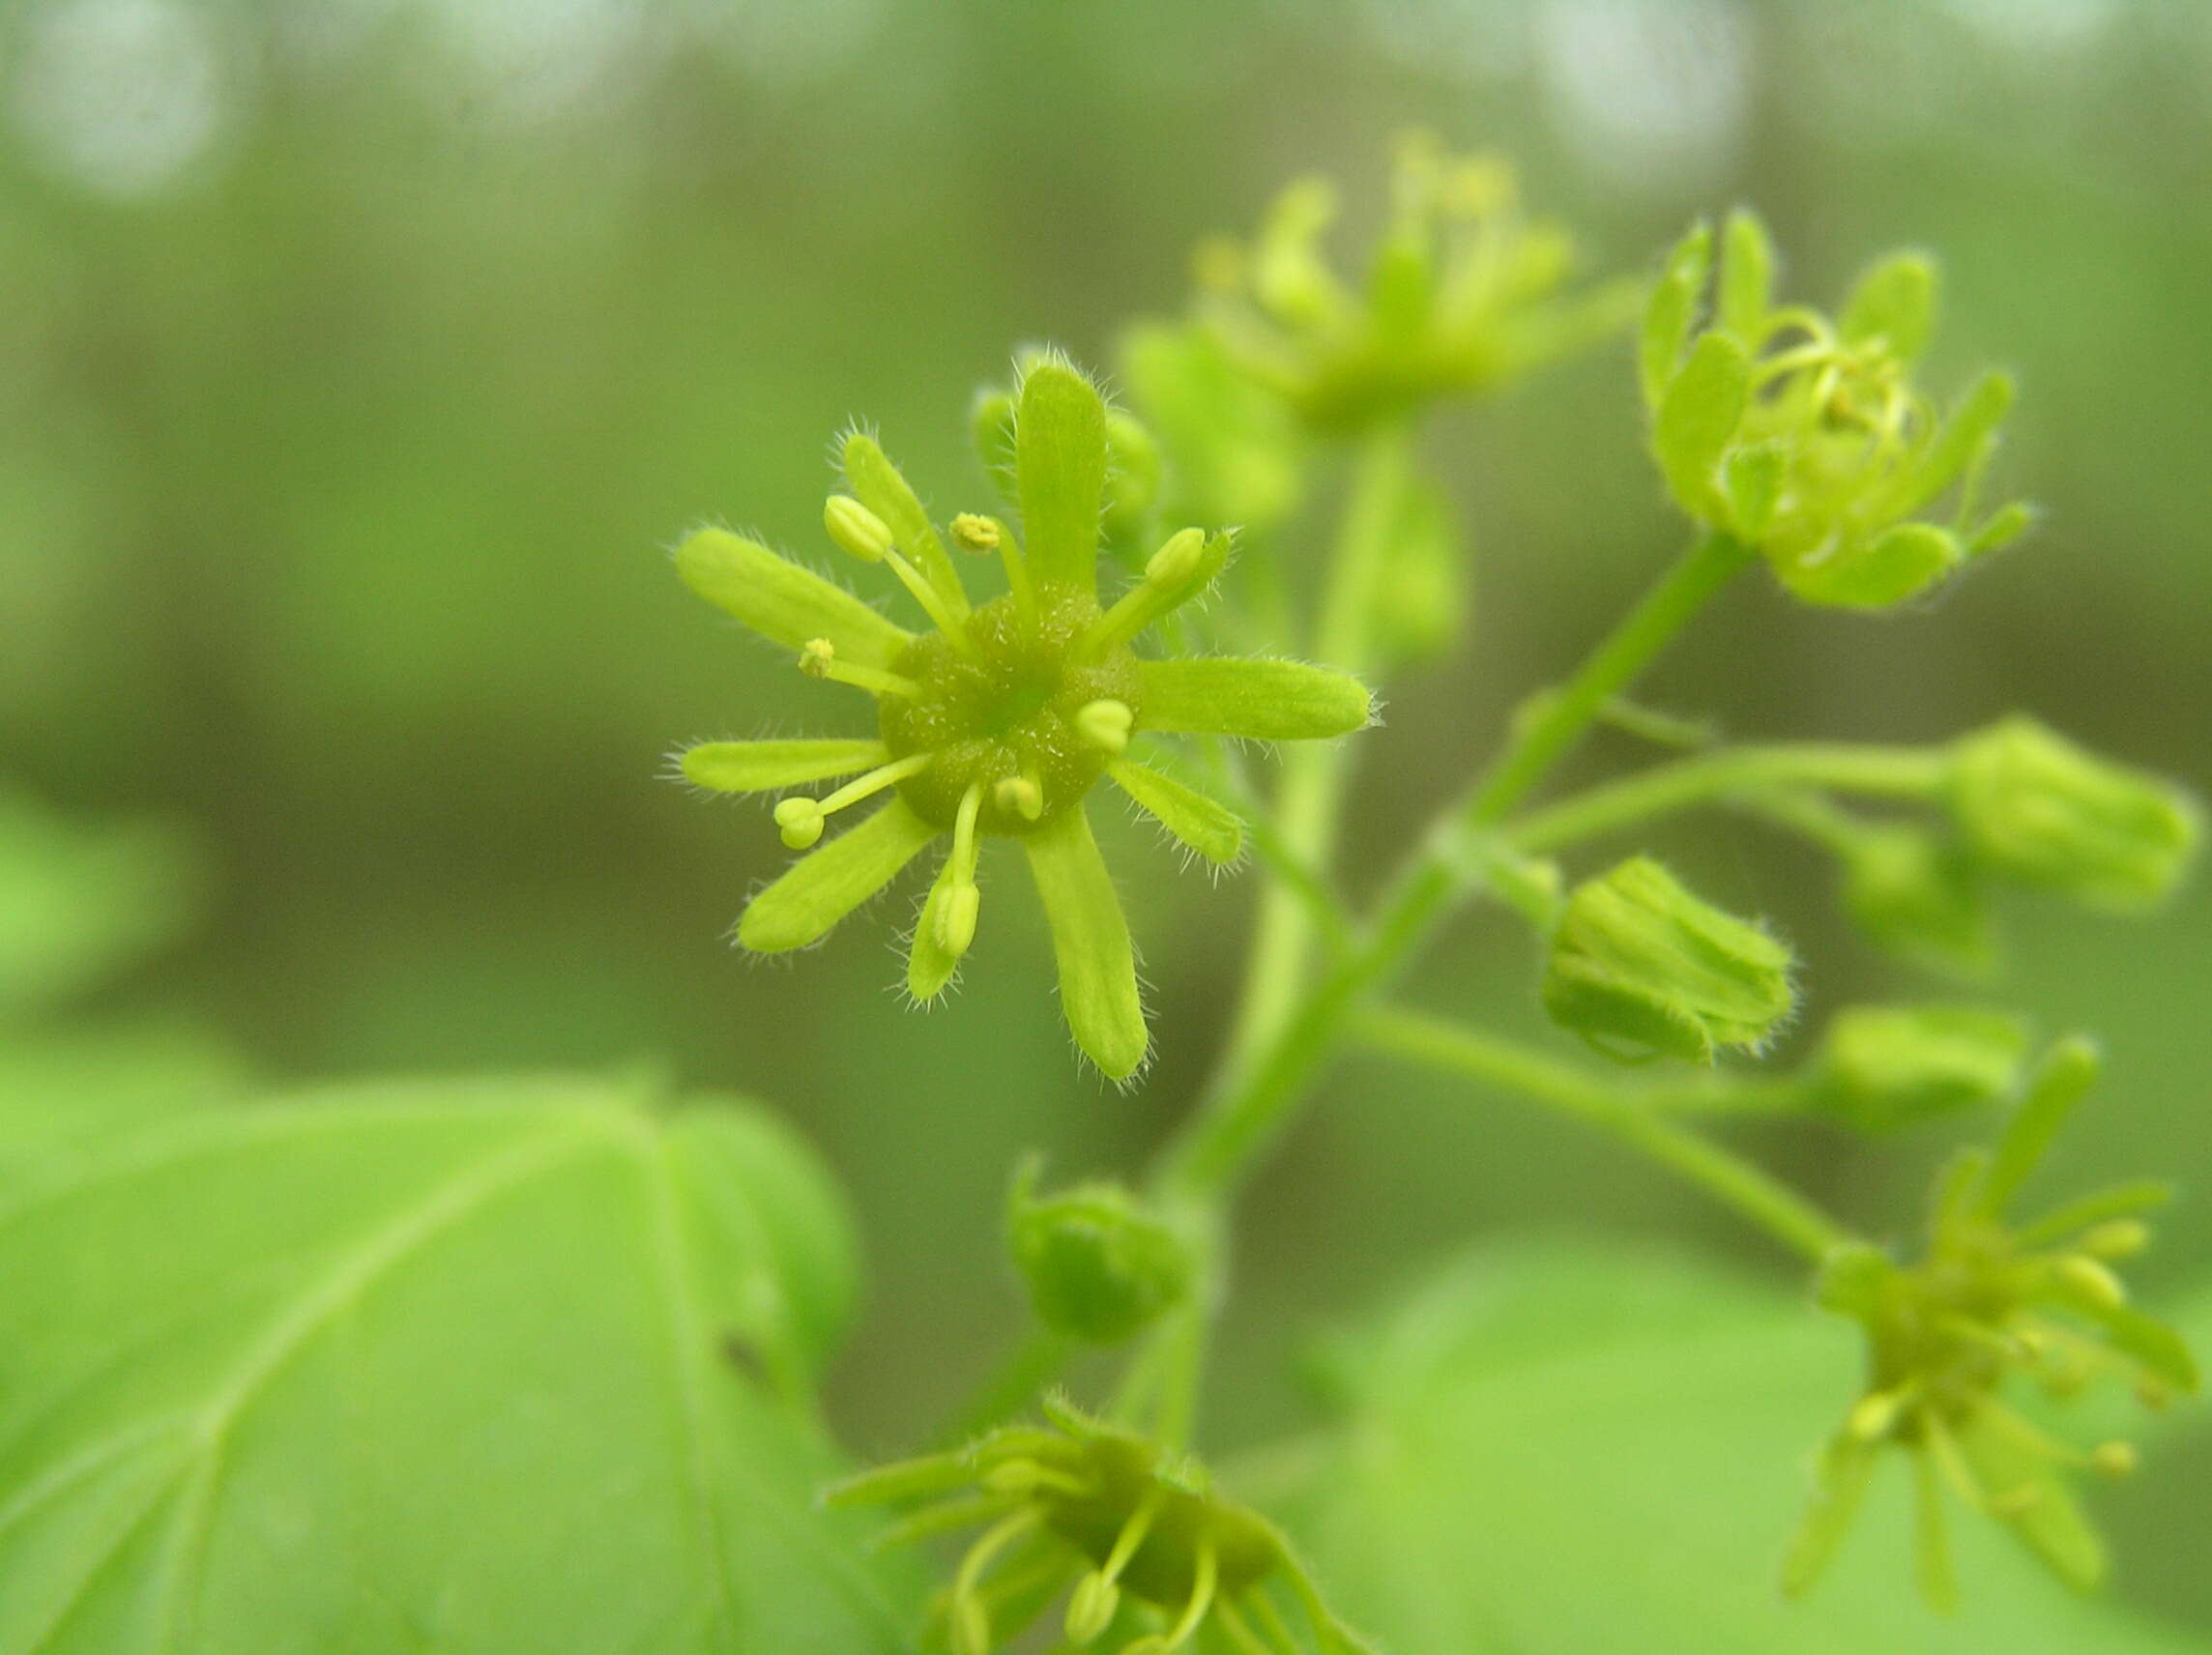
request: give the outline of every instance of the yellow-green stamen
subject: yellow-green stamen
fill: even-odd
[[[820,800],[797,796],[780,800],[772,813],[787,848],[805,851],[820,840],[826,818],[922,770],[934,757],[926,752],[880,766],[850,782]]]
[[[830,640],[818,638],[809,641],[802,649],[798,663],[800,671],[809,677],[858,687],[876,695],[893,695],[912,699],[921,694],[921,686],[912,679],[872,666],[838,659]]]

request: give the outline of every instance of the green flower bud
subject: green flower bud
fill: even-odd
[[[1953,751],[1952,807],[1972,854],[2001,874],[2101,908],[2131,909],[2152,905],[2171,892],[2197,848],[2198,810],[2183,791],[2157,777],[2099,759],[2025,715],[2015,715],[1960,740]]]
[[[1844,858],[1843,903],[1850,917],[1877,945],[1904,957],[1965,975],[1981,975],[1990,968],[1996,950],[1975,863],[1959,845],[1911,826],[1868,826],[1841,848]]]
[[[1813,1095],[1818,1106],[1864,1132],[1881,1132],[2009,1096],[2019,1085],[2026,1045],[2026,1031],[2016,1018],[1980,1009],[1938,1005],[1915,1007],[1861,1006],[1839,1012],[1829,1025],[1817,1065],[1818,1082]]]
[[[1136,1335],[1186,1296],[1194,1275],[1193,1260],[1183,1241],[1121,1185],[1103,1181],[1087,1182],[1055,1194],[1036,1196],[1037,1164],[1033,1160],[1018,1172],[1009,1200],[1007,1243],[1039,1321],[1055,1332],[1092,1345],[1118,1345]]]
[[[1790,1014],[1794,1004],[1791,951],[1755,922],[1740,919],[1695,897],[1655,861],[1638,857],[1574,889],[1555,936],[1541,990],[1552,1018],[1608,1054],[1629,1061],[1666,1054],[1708,1064],[1722,1048],[1758,1049]]]

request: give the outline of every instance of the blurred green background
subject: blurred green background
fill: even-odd
[[[1069,1060],[1027,883],[1005,878],[962,995],[927,1017],[901,1010],[890,914],[786,968],[750,965],[722,941],[748,888],[787,859],[763,810],[696,800],[659,777],[679,740],[832,726],[845,710],[683,594],[662,553],[688,522],[713,515],[814,552],[831,431],[865,416],[942,511],[986,498],[963,436],[967,395],[1032,339],[1107,365],[1124,321],[1179,307],[1195,239],[1250,222],[1284,176],[1318,167],[1371,197],[1403,127],[1516,157],[1534,203],[1579,227],[1592,270],[1640,272],[1693,214],[1754,201],[1790,255],[1789,288],[1828,300],[1865,256],[1906,241],[1940,250],[1949,281],[1936,382],[1999,361],[2025,386],[2001,476],[2049,510],[2041,532],[1922,614],[1876,623],[1793,608],[1761,583],[1732,595],[1653,682],[1651,698],[1743,734],[1928,740],[2023,705],[2093,746],[2203,783],[2212,776],[2212,529],[2205,489],[2212,332],[2212,9],[2194,0],[1364,0],[1354,5],[1022,0],[15,0],[0,12],[0,777],[89,819],[155,814],[196,828],[210,868],[206,922],[80,1013],[90,1027],[155,1015],[219,1031],[264,1075],[641,1064],[773,1099],[824,1147],[856,1197],[873,1263],[873,1306],[832,1403],[861,1451],[907,1445],[985,1368],[1017,1321],[996,1236],[1006,1170],[1031,1146],[1063,1171],[1132,1168],[1186,1105],[1227,1019],[1253,881],[1205,882],[1131,823],[1110,828],[1158,1011],[1152,1084],[1121,1097]],[[1555,1123],[1354,1060],[1255,1188],[1208,1435],[1234,1446],[1305,1416],[1293,1356],[1308,1336],[1469,1237],[1576,1226],[1784,1263],[1644,1169]],[[1477,634],[1447,662],[1392,686],[1389,727],[1368,740],[1346,878],[1360,888],[1493,741],[1512,699],[1569,661],[1679,537],[1644,459],[1624,344],[1442,423],[1432,451],[1474,526]],[[2004,985],[2043,1025],[2107,1035],[2111,1079],[2063,1162],[2067,1181],[2159,1171],[2193,1185],[2140,1276],[2152,1292],[2212,1273],[2212,1133],[2205,1129],[2212,887],[2146,926],[2023,904]],[[1666,852],[1716,900],[1772,916],[1808,957],[1809,1024],[1844,1001],[1930,992],[1834,922],[1824,866],[1739,823],[1703,819],[1665,835]],[[2129,1596],[2210,1627],[2202,1438],[2105,1499]],[[1904,1225],[1943,1145],[1926,1136],[1872,1149],[1794,1129],[1757,1144],[1815,1193],[1877,1228]],[[1509,922],[1466,923],[1409,987],[1420,1003],[1529,1024],[1534,957]]]

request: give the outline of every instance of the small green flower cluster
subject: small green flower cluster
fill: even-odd
[[[1884,608],[1922,594],[1970,562],[2015,538],[2030,522],[2027,508],[2016,503],[1981,513],[1982,474],[2012,395],[2010,381],[1994,372],[1979,379],[1944,416],[1911,377],[1933,329],[1936,269],[1925,255],[1902,252],[1868,269],[1834,318],[1804,305],[1775,305],[1771,244],[1758,218],[1739,212],[1728,220],[1717,259],[1712,231],[1701,224],[1675,248],[1648,302],[1641,347],[1641,373],[1654,453],[1677,505],[1695,519],[1758,549],[1791,592],[1810,602],[1863,609]],[[1929,508],[1955,488],[1957,499],[1947,522],[1927,519]]]
[[[2199,1387],[2197,1367],[2175,1330],[2134,1307],[2111,1266],[2147,1246],[2150,1233],[2138,1215],[2168,1193],[2160,1185],[2125,1185],[2090,1194],[2028,1223],[2013,1225],[2007,1208],[2095,1076],[2095,1051],[2078,1039],[2055,1047],[1993,1151],[1969,1150],[1951,1163],[1936,1187],[1925,1255],[1909,1265],[1866,1243],[1840,1247],[1821,1269],[1819,1302],[1862,1324],[1869,1344],[1866,1389],[1819,1458],[1816,1496],[1786,1565],[1785,1585],[1798,1593],[1812,1586],[1844,1537],[1882,1449],[1902,1448],[1912,1460],[1918,1502],[1920,1584],[1930,1603],[1948,1610],[1958,1595],[1943,1508],[1945,1494],[2004,1523],[2048,1565],[2077,1587],[2094,1586],[2106,1572],[2105,1549],[2066,1483],[2077,1470],[2124,1475],[2137,1462],[2132,1445],[2114,1441],[2082,1451],[2049,1435],[2001,1396],[2006,1380],[2020,1375],[2055,1399],[2073,1396],[2106,1374],[2133,1374],[2139,1398],[2154,1408]]]
[[[1241,1655],[1366,1655],[1368,1646],[1331,1612],[1287,1539],[1260,1514],[1222,1495],[1203,1463],[1085,1414],[1056,1396],[1044,1401],[1046,1425],[1006,1425],[955,1451],[874,1468],[836,1487],[827,1496],[832,1505],[904,1504],[930,1499],[883,1537],[894,1545],[981,1525],[936,1609],[953,1655],[988,1655],[1018,1638],[1066,1592],[1062,1631],[1070,1648],[1107,1643],[1120,1655],[1171,1655],[1209,1630]],[[1302,1637],[1278,1598],[1282,1593],[1304,1623]]]
[[[1239,858],[1243,826],[1229,808],[1130,751],[1138,736],[1190,734],[1270,741],[1342,737],[1370,722],[1373,697],[1349,676],[1297,662],[1220,656],[1141,657],[1132,647],[1143,633],[1208,592],[1231,559],[1233,536],[1186,527],[1154,551],[1138,581],[1107,602],[1095,569],[1109,478],[1108,408],[1095,387],[1063,361],[1046,357],[1029,366],[1013,403],[1013,480],[1021,530],[992,515],[961,514],[941,530],[870,435],[849,434],[841,451],[848,493],[830,496],[824,516],[830,540],[859,562],[888,567],[933,627],[910,632],[839,586],[751,540],[713,527],[691,534],[675,554],[684,583],[769,641],[793,652],[803,673],[865,692],[878,707],[875,738],[706,742],[684,750],[678,762],[686,780],[715,792],[758,794],[853,775],[825,797],[791,794],[773,809],[785,845],[810,854],[750,902],[736,931],[743,947],[770,953],[809,945],[890,883],[925,846],[949,835],[950,847],[913,931],[907,984],[916,1001],[933,1000],[950,984],[976,933],[980,840],[1004,836],[1021,844],[1052,927],[1063,1010],[1078,1046],[1106,1076],[1124,1081],[1141,1068],[1150,1045],[1130,936],[1083,805],[1096,782],[1109,780],[1190,850],[1223,866]],[[974,603],[946,545],[998,561],[1004,593]],[[818,846],[830,816],[888,794],[890,799],[854,829]]]

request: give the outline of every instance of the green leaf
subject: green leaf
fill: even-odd
[[[695,530],[676,551],[679,575],[695,594],[726,611],[760,636],[796,653],[814,638],[829,639],[840,655],[862,664],[886,668],[914,641],[912,636],[848,592],[755,542],[721,529]]]
[[[26,795],[0,789],[0,1020],[44,1010],[175,940],[197,915],[207,874],[195,842],[178,826],[150,819],[96,826],[68,821]]]
[[[851,1301],[852,1247],[842,1208],[810,1156],[760,1114],[728,1102],[662,1114],[599,1081],[549,1079],[346,1087],[263,1108],[207,1110],[112,1139],[95,1159],[13,1195],[0,1216],[0,1651],[88,1655],[442,1651],[445,1655],[908,1650],[911,1608],[901,1579],[865,1560],[844,1522],[816,1511],[814,1493],[836,1467],[805,1395]]]
[[[844,473],[854,495],[890,529],[894,542],[937,591],[959,605],[965,605],[960,579],[940,537],[916,492],[872,436],[855,431],[846,437],[841,456]]]
[[[1326,668],[1286,661],[1212,656],[1142,662],[1143,702],[1138,724],[1144,729],[1176,733],[1223,735],[1257,740],[1325,739],[1343,736],[1366,727],[1373,719],[1373,698],[1365,686],[1348,675]]]
[[[1711,264],[1712,235],[1709,225],[1700,222],[1674,247],[1648,301],[1641,334],[1639,353],[1640,383],[1647,409],[1657,410],[1673,379],[1695,321]]]
[[[1243,828],[1241,819],[1227,807],[1162,771],[1133,761],[1120,760],[1108,765],[1109,775],[1132,799],[1188,848],[1218,865],[1234,864],[1241,856]]]
[[[1747,208],[1731,213],[1724,230],[1724,247],[1716,306],[1718,326],[1736,335],[1748,350],[1756,351],[1771,303],[1774,258],[1770,237],[1759,216]]]
[[[163,1022],[134,1022],[0,1039],[0,1204],[16,1183],[101,1148],[112,1135],[168,1116],[244,1098],[249,1089],[249,1070],[244,1059],[226,1040],[193,1026]]]
[[[1846,302],[1839,323],[1842,338],[1854,344],[1881,337],[1898,358],[1909,363],[1921,356],[1933,329],[1939,278],[1935,261],[1921,252],[1902,252],[1876,263],[1863,274]]]
[[[806,945],[821,939],[844,917],[882,890],[939,831],[903,801],[896,798],[856,827],[807,854],[749,903],[740,921],[736,937],[741,945],[759,952],[778,952]]]
[[[1063,1015],[1080,1049],[1111,1079],[1121,1082],[1136,1073],[1144,1060],[1150,1042],[1136,978],[1134,954],[1121,907],[1083,809],[1077,806],[1021,838],[1054,940]]]
[[[1386,1648],[1471,1655],[1588,1655],[1589,1651],[1681,1649],[1703,1655],[2182,1655],[2202,1643],[2075,1596],[2022,1553],[1995,1524],[1952,1508],[1963,1609],[1954,1619],[1933,1615],[1914,1593],[1910,1484],[1901,1452],[1881,1456],[1853,1525],[1818,1588],[1794,1603],[1777,1589],[1777,1574],[1808,1495],[1808,1465],[1853,1397],[1861,1357],[1854,1329],[1811,1311],[1798,1295],[1653,1256],[1648,1246],[1556,1249],[1530,1244],[1470,1257],[1342,1347],[1348,1414],[1284,1509],[1331,1602]]]
[[[1666,391],[1653,421],[1652,448],[1676,502],[1694,517],[1707,521],[1714,516],[1720,461],[1742,421],[1749,392],[1750,359],[1743,346],[1728,334],[1708,333],[1700,337],[1687,362]]]
[[[747,793],[774,790],[854,773],[885,763],[889,755],[881,740],[826,739],[703,742],[687,748],[681,754],[681,773],[692,785],[719,792]]]
[[[1016,471],[1026,550],[1036,580],[1092,590],[1107,462],[1105,406],[1095,387],[1064,361],[1049,358],[1031,365],[1021,384],[1016,425]]]

